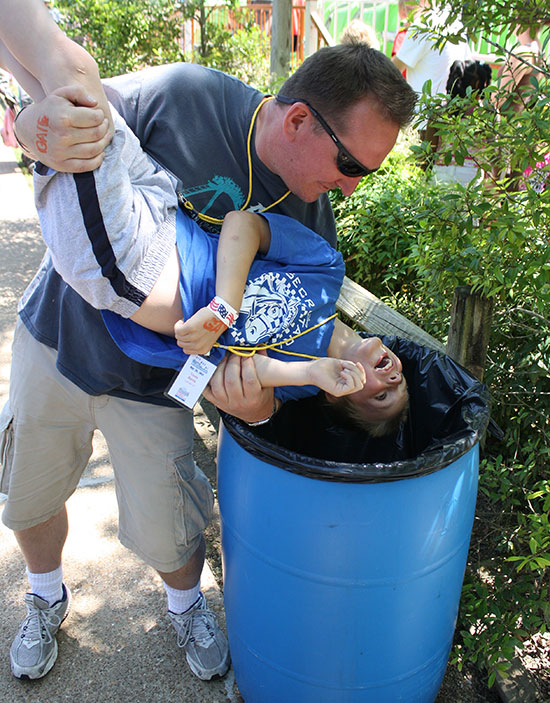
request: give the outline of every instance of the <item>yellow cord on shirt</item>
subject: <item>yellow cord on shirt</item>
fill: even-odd
[[[271,349],[275,349],[278,353],[290,355],[314,360],[320,358],[316,356],[279,349],[278,347],[289,343],[292,341],[325,324],[336,317],[337,313],[334,314],[311,327],[287,339],[269,344],[265,344],[248,347],[244,347],[229,345],[223,345],[217,342],[213,345],[226,350],[237,355],[245,357],[252,356],[258,351]]]
[[[251,149],[251,144],[253,129],[258,113],[262,106],[267,102],[274,99],[272,95],[263,98],[253,113],[250,124],[247,139],[248,180],[248,195],[246,201],[240,209],[243,212],[248,206],[252,196],[252,185],[253,175]],[[196,213],[197,217],[202,220],[209,223],[219,225],[223,224],[223,219],[217,218],[195,211],[193,205],[189,200],[184,198],[182,194],[179,194],[181,202],[185,208]],[[265,212],[279,204],[292,192],[288,189],[280,198],[258,212]]]

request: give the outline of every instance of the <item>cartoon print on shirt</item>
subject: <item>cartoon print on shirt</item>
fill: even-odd
[[[298,334],[308,328],[314,302],[303,287],[299,276],[292,273],[266,272],[248,282],[243,297],[238,328],[232,328],[230,332],[236,345],[250,345],[283,340]]]

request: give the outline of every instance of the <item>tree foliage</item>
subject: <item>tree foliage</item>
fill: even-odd
[[[185,3],[183,12],[185,19],[193,19],[198,27],[198,37],[196,44],[186,58],[194,62],[224,71],[263,91],[268,92],[270,80],[269,75],[269,56],[270,46],[269,39],[256,24],[254,12],[247,8],[240,8],[236,0],[229,0],[220,6],[208,6],[204,0],[193,0]],[[225,22],[218,22],[215,14],[221,11]]]
[[[180,11],[182,3],[176,0],[57,0],[56,7],[61,13],[60,25],[70,37],[87,48],[97,61],[101,76],[107,77],[136,70],[145,66],[156,65],[181,60],[182,54],[178,40],[181,35],[182,28]]]

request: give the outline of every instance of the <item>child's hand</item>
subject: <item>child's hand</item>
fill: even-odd
[[[175,336],[178,344],[186,354],[204,354],[208,353],[221,334],[227,329],[227,326],[216,317],[208,307],[204,307],[199,310],[186,321],[178,321],[174,327]]]
[[[342,396],[356,392],[362,389],[366,379],[365,373],[362,366],[351,361],[326,357],[318,359],[311,364],[310,371],[311,383],[316,386],[336,397]]]

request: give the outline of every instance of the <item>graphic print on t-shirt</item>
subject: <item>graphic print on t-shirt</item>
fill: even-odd
[[[230,330],[237,345],[252,345],[269,342],[276,342],[290,338],[308,328],[314,302],[303,286],[300,277],[292,273],[284,272],[266,272],[248,282],[245,291],[241,308],[240,320],[244,320],[244,325],[240,324],[238,329]]]
[[[242,190],[233,179],[215,174],[206,184],[195,186],[181,193],[187,199],[192,199],[193,195],[201,195],[203,200],[206,194],[211,193],[210,199],[201,209],[207,213],[213,207],[217,200],[227,196],[232,204],[229,209],[239,210],[244,203],[244,195]],[[225,211],[227,209],[225,201],[223,204]]]

